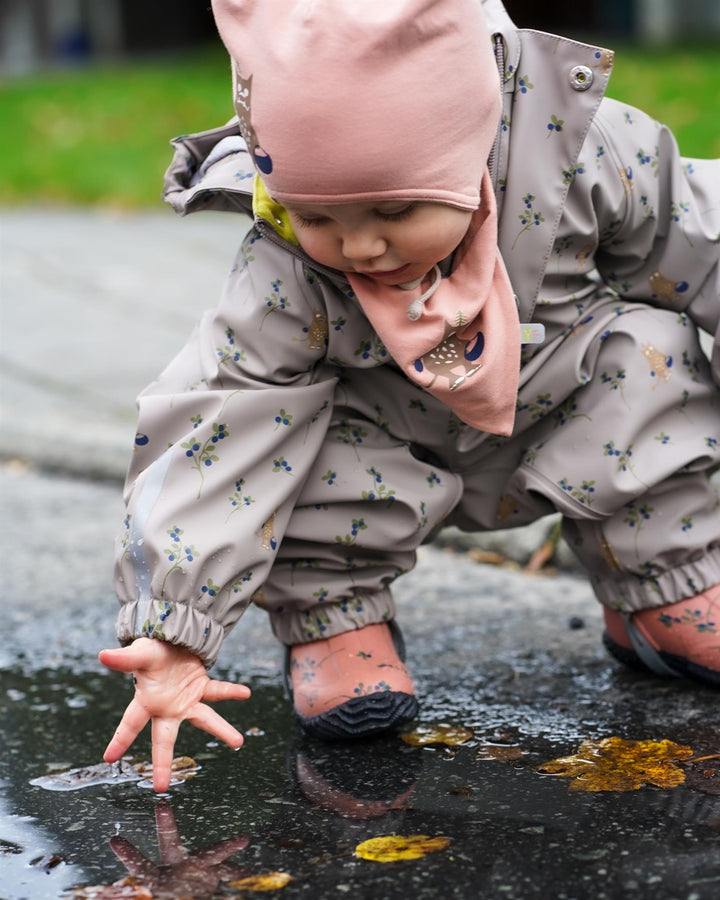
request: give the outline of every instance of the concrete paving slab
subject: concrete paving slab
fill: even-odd
[[[0,296],[2,300],[2,366],[0,370],[3,427],[0,442],[0,454],[6,457],[19,456],[41,466],[86,477],[123,478],[134,434],[136,394],[153,379],[184,343],[203,310],[216,304],[225,273],[229,270],[247,221],[244,217],[209,213],[203,217],[180,219],[169,210],[138,214],[101,211],[29,209],[0,211]]]

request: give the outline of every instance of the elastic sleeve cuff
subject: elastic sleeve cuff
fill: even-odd
[[[216,660],[225,635],[225,629],[206,614],[188,605],[166,601],[153,600],[143,601],[138,600],[124,604],[119,612],[116,624],[116,636],[121,644],[127,644],[140,637],[155,638],[185,647],[200,658],[204,665],[209,668]]]

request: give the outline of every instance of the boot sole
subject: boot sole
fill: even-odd
[[[720,672],[712,670],[692,662],[683,657],[659,651],[658,655],[662,661],[676,671],[679,676],[694,678],[713,685],[720,685]],[[652,672],[633,650],[622,646],[613,641],[605,631],[602,636],[603,644],[610,655],[627,667],[637,672],[648,674]]]
[[[314,717],[305,717],[295,713],[300,725],[307,734],[325,740],[339,740],[358,739],[381,734],[408,722],[416,717],[419,709],[418,701],[415,696],[402,692],[385,691],[354,698]]]

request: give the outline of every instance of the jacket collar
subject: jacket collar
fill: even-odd
[[[225,125],[208,131],[180,136],[172,140],[174,156],[164,178],[163,199],[181,216],[207,209],[236,212],[252,215],[252,198],[255,170],[246,145],[239,133],[238,123],[236,118]]]
[[[494,181],[499,213],[498,245],[515,290],[522,320],[530,322],[570,186],[583,170],[583,161],[579,158],[591,122],[604,95],[612,68],[613,51],[535,30],[517,28],[500,0],[483,0],[483,8],[493,39],[501,39],[504,56],[502,73],[504,108],[494,159]],[[571,76],[580,67],[590,72],[590,86],[581,90]],[[562,120],[561,130],[554,130],[549,141],[548,130],[553,118]]]
[[[503,82],[503,92],[512,94],[514,90],[514,78],[512,74],[517,72],[520,58],[521,46],[518,30],[504,6],[500,0],[483,0],[483,10],[489,30],[493,38],[498,37],[502,39],[504,50],[505,71],[506,75]]]

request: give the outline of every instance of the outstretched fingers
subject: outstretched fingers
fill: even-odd
[[[99,660],[110,669],[134,674],[136,678],[136,692],[104,754],[106,762],[114,762],[122,757],[148,722],[152,723],[153,786],[157,792],[165,792],[170,785],[173,754],[180,723],[185,719],[236,749],[242,745],[243,737],[235,728],[202,701],[247,700],[251,692],[246,685],[209,679],[202,661],[188,649],[156,639],[139,638],[125,648],[101,650]]]
[[[158,792],[164,792],[168,790],[171,781],[172,763],[175,743],[179,727],[179,721],[167,718],[153,717],[151,727],[152,741],[153,789]]]
[[[210,707],[203,703],[197,703],[188,717],[188,721],[196,727],[208,732],[234,749],[239,749],[244,741],[242,734],[214,710]]]
[[[109,763],[117,762],[125,753],[148,722],[150,716],[140,703],[133,699],[129,703],[117,728],[105,751],[103,758]]]
[[[208,680],[204,690],[202,699],[209,702],[214,702],[228,700],[247,700],[251,695],[251,691],[247,686],[230,682],[212,680]]]
[[[121,861],[128,871],[131,876],[139,876],[148,875],[154,867],[150,861],[129,841],[121,835],[115,835],[110,840],[110,846],[113,852]]]

